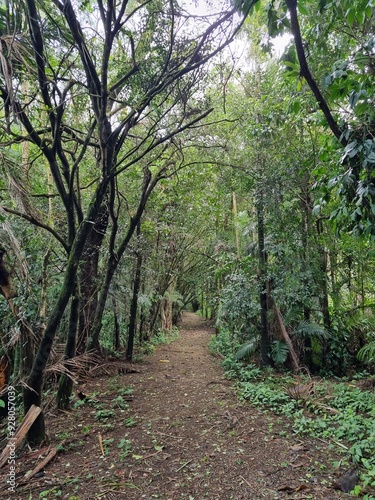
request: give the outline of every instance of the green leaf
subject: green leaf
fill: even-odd
[[[247,359],[251,358],[255,353],[257,351],[258,345],[258,339],[251,339],[250,341],[243,345],[239,348],[235,355],[235,360]]]
[[[319,204],[317,205],[315,205],[312,211],[312,213],[314,216],[318,216],[320,214],[321,210],[321,205]]]
[[[298,10],[301,14],[306,15],[310,14],[309,13],[305,5],[300,1],[298,3]]]
[[[314,337],[323,338],[328,338],[329,335],[326,329],[322,326],[316,323],[312,323],[304,321],[299,323],[294,335],[304,338]]]
[[[364,10],[358,10],[357,14],[356,15],[357,20],[359,24],[363,24],[365,20],[366,16],[366,14]]]
[[[289,106],[289,112],[297,115],[300,110],[301,106],[299,101],[293,101]]]
[[[346,18],[349,25],[350,26],[352,26],[354,24],[356,17],[356,13],[355,9],[351,8],[346,12]]]
[[[367,19],[371,19],[373,12],[373,8],[369,5],[368,5],[365,10],[365,12]]]
[[[274,341],[272,345],[271,353],[271,357],[276,364],[283,364],[286,360],[288,356],[289,350],[289,346],[283,341]]]

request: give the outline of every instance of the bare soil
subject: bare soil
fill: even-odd
[[[17,459],[17,494],[8,495],[6,485],[0,498],[18,499],[61,498],[74,500],[109,499],[139,500],[144,499],[187,500],[294,499],[330,500],[350,497],[334,489],[333,484],[344,471],[333,469],[332,461],[336,458],[326,442],[293,436],[286,420],[270,413],[261,412],[249,404],[238,401],[234,384],[225,379],[219,360],[210,355],[208,344],[213,331],[205,321],[191,313],[184,313],[180,338],[169,345],[160,346],[153,354],[133,366],[138,372],[90,379],[77,390],[90,398],[68,412],[51,411],[46,414],[51,446],[35,453],[25,448]],[[50,449],[62,443],[63,447],[41,472],[27,481],[24,475],[46,456]],[[6,465],[0,472],[0,481],[6,482]],[[127,393],[129,386],[133,389],[132,400],[124,404],[124,399],[131,399]]]

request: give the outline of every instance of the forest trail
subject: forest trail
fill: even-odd
[[[180,337],[171,344],[159,346],[154,353],[135,366],[140,372],[104,379],[94,379],[86,384],[85,391],[101,392],[103,401],[114,402],[120,387],[129,386],[133,388],[134,399],[126,411],[115,411],[116,415],[106,420],[97,420],[98,410],[80,407],[81,417],[71,412],[51,421],[55,437],[71,429],[71,441],[74,436],[82,444],[61,454],[47,467],[45,477],[30,482],[20,495],[11,498],[40,498],[39,494],[53,488],[61,493],[58,498],[150,500],[155,498],[165,500],[187,500],[296,499],[330,500],[346,497],[330,487],[334,479],[324,447],[329,444],[316,443],[293,436],[285,437],[285,422],[272,414],[261,413],[246,403],[239,402],[236,396],[234,384],[224,378],[224,373],[219,361],[210,354],[208,344],[213,331],[204,320],[192,313],[184,313]],[[107,454],[101,456],[98,440],[99,431]],[[41,498],[56,498],[53,494]]]

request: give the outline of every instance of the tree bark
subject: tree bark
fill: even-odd
[[[92,220],[95,220],[98,212],[108,184],[104,179],[96,192],[90,207],[87,219],[81,223],[72,247],[70,253],[65,273],[63,285],[55,305],[51,313],[34,360],[32,368],[23,395],[25,413],[33,405],[41,406],[42,393],[43,375],[52,347],[57,330],[70,299],[74,292],[77,272],[80,260],[86,240],[92,227]],[[43,412],[41,413],[36,420],[30,429],[28,435],[28,442],[32,445],[39,446],[45,439],[45,425]]]
[[[265,245],[264,213],[263,199],[263,195],[259,193],[257,204],[258,241],[259,251],[259,273],[260,295],[261,321],[261,366],[266,367],[270,365],[269,350],[270,352],[270,344],[268,320],[268,309],[267,286],[267,255]]]
[[[144,170],[144,180],[143,189],[136,214],[131,219],[127,232],[120,245],[117,252],[112,248],[108,257],[107,262],[104,279],[102,283],[98,303],[90,337],[87,346],[87,350],[95,349],[99,349],[99,338],[102,325],[102,320],[109,291],[109,288],[121,258],[128,247],[130,241],[139,223],[145,208],[148,199],[151,193],[160,179],[160,175],[156,175],[152,180],[151,172],[147,169]],[[113,231],[110,239],[114,242],[118,225],[114,225]]]
[[[76,354],[76,344],[79,310],[80,301],[77,286],[74,295],[72,296],[70,314],[68,332],[68,337],[66,342],[65,359],[68,360],[74,358]],[[60,381],[56,399],[58,409],[68,409],[73,386],[73,382],[71,378],[64,374],[62,374]]]
[[[141,282],[141,274],[142,264],[143,258],[141,249],[139,247],[139,240],[138,243],[138,247],[136,257],[136,263],[134,279],[133,284],[133,292],[130,310],[128,333],[128,338],[126,354],[126,359],[131,361],[133,357],[134,342],[136,334],[137,318],[138,300],[138,296],[140,288]],[[137,236],[139,239],[141,232],[141,225],[142,224],[138,223],[137,230]]]
[[[277,304],[273,303],[276,319],[278,324],[279,330],[282,336],[289,348],[289,353],[291,357],[294,368],[298,371],[300,369],[298,356],[297,355],[294,349],[292,342],[284,324],[284,322],[280,311],[276,305]]]
[[[81,307],[79,313],[79,324],[77,344],[77,355],[81,354],[85,352],[87,340],[91,332],[98,304],[98,292],[100,280],[98,276],[100,252],[104,237],[108,226],[109,216],[107,201],[105,200],[102,204],[94,225],[87,240],[81,259],[82,263],[79,271],[80,293],[80,301]]]
[[[118,316],[118,311],[116,299],[117,298],[113,297],[112,302],[113,306],[114,320],[114,332],[113,345],[116,352],[120,349],[120,324]]]

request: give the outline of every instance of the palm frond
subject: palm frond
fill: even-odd
[[[357,359],[362,362],[364,362],[370,365],[373,364],[375,365],[375,341],[371,342],[370,342],[364,346],[358,351],[357,355]]]
[[[301,321],[295,330],[294,334],[302,338],[310,337],[329,338],[329,333],[323,326],[316,323],[312,323],[304,321]]]
[[[238,360],[248,360],[255,354],[258,349],[259,345],[258,338],[254,338],[242,345],[237,351],[235,355],[235,359]]]
[[[0,240],[4,246],[6,250],[11,250],[16,259],[18,264],[17,271],[23,281],[29,284],[29,267],[27,261],[23,255],[21,249],[21,244],[15,235],[8,220],[8,217],[5,211],[0,207]]]

